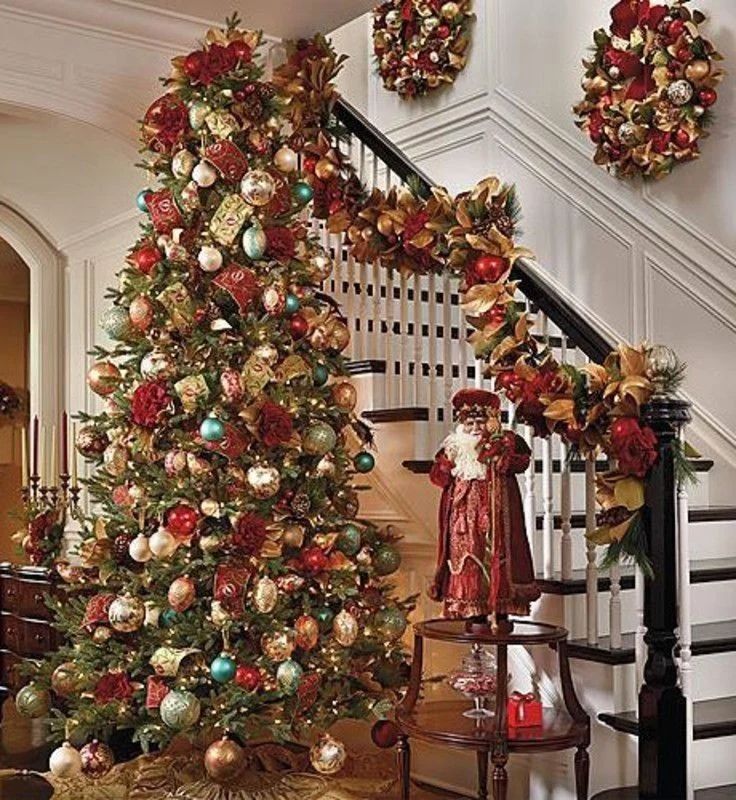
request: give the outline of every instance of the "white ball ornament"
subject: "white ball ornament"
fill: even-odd
[[[82,769],[82,761],[81,756],[78,750],[72,746],[70,742],[65,741],[62,745],[53,751],[49,759],[49,768],[51,772],[55,777],[66,778],[80,774]]]
[[[147,378],[156,377],[169,377],[173,375],[175,371],[174,364],[168,355],[160,351],[152,350],[141,359],[140,368],[142,376]]]
[[[204,161],[200,161],[193,169],[191,174],[192,178],[199,187],[205,188],[212,186],[217,181],[217,170],[208,162]]]
[[[217,248],[206,245],[201,248],[198,255],[198,262],[202,270],[206,272],[216,272],[222,267],[223,261],[223,257],[221,253]]]
[[[274,164],[281,172],[288,173],[295,171],[298,165],[298,157],[295,151],[288,147],[284,146],[279,149],[274,155]]]
[[[278,470],[273,467],[258,465],[251,466],[246,474],[247,481],[255,496],[260,499],[267,499],[274,496],[278,491],[280,487],[280,475]]]
[[[161,720],[170,728],[180,731],[190,728],[198,721],[201,711],[201,705],[199,699],[191,692],[179,690],[173,690],[166,695],[161,702],[160,709]]]
[[[271,175],[263,170],[250,170],[243,178],[241,182],[241,193],[245,200],[252,205],[259,206],[267,205],[272,199],[276,189],[275,181]]]
[[[154,556],[150,548],[148,538],[141,533],[130,542],[128,550],[131,558],[138,563],[144,563],[150,560]]]
[[[169,557],[176,551],[178,544],[177,540],[170,532],[163,528],[159,528],[156,532],[153,533],[148,541],[149,546],[153,556],[159,559],[164,559]]]
[[[150,601],[145,601],[145,609],[144,626],[149,627],[158,627],[160,616],[162,612],[160,607],[155,604],[154,602],[149,600]]]
[[[125,633],[130,633],[139,629],[144,622],[146,611],[143,601],[136,597],[128,595],[119,596],[113,601],[108,610],[108,618],[111,626],[117,631]]]

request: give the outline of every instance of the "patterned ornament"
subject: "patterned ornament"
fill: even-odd
[[[49,770],[56,778],[70,778],[80,774],[82,769],[82,762],[80,754],[78,750],[72,746],[70,742],[65,741],[62,745],[53,751],[49,759]]]
[[[260,499],[267,499],[274,496],[279,491],[280,485],[280,475],[278,470],[273,467],[261,465],[254,465],[247,470],[246,478],[249,486],[256,497]]]
[[[237,666],[235,661],[229,654],[223,653],[214,659],[210,666],[210,673],[214,681],[222,684],[227,683],[233,679],[235,675]]]
[[[267,242],[266,234],[260,224],[253,224],[244,231],[242,238],[242,245],[245,255],[252,260],[257,260],[263,257],[265,253]]]
[[[303,674],[303,670],[300,664],[293,660],[289,659],[279,664],[276,674],[277,685],[279,689],[287,695],[294,695],[297,690]]]
[[[316,474],[321,477],[333,477],[336,473],[336,465],[334,456],[330,453],[326,453],[320,460],[315,467]]]
[[[354,556],[360,551],[361,545],[361,532],[359,528],[352,524],[347,524],[339,533],[337,544],[337,548],[347,556]]]
[[[312,455],[323,455],[333,449],[337,443],[337,435],[332,427],[326,423],[319,422],[309,426],[304,433],[302,440],[302,444],[304,451]]]
[[[199,700],[192,692],[179,690],[172,690],[160,701],[160,714],[162,722],[168,727],[177,731],[187,730],[196,724],[200,717],[201,711],[201,705]]]
[[[189,105],[189,120],[191,127],[195,130],[197,130],[204,126],[206,119],[211,112],[211,107],[202,101],[195,101]]]
[[[346,413],[352,412],[356,406],[357,400],[357,391],[354,385],[346,380],[333,385],[331,392],[333,401],[338,408]]]
[[[18,691],[15,698],[15,705],[18,712],[23,716],[30,718],[39,718],[47,715],[51,705],[51,700],[49,692],[33,683],[29,683]]]
[[[108,473],[113,476],[120,476],[126,472],[128,460],[128,453],[127,448],[120,444],[116,443],[111,443],[105,450],[103,456],[103,462]]]
[[[188,576],[180,576],[173,581],[169,588],[167,597],[171,608],[180,613],[186,611],[194,602],[196,598],[196,587],[194,581]]]
[[[109,772],[115,764],[115,760],[113,752],[107,744],[94,740],[82,748],[79,753],[81,761],[82,772],[92,778],[100,778]]]
[[[279,595],[278,588],[275,582],[267,576],[262,576],[256,583],[253,589],[253,601],[254,605],[259,612],[263,614],[270,614],[277,604]]]
[[[271,344],[267,343],[258,346],[254,349],[253,356],[270,366],[275,365],[279,357],[277,348]]]
[[[150,548],[148,538],[140,532],[130,543],[128,551],[131,558],[137,563],[144,563],[148,561],[152,558],[153,554]]]
[[[286,547],[298,549],[302,547],[305,537],[305,531],[303,527],[295,523],[291,523],[284,526],[281,540]]]
[[[257,206],[264,206],[268,204],[274,196],[276,189],[276,185],[273,178],[269,173],[262,170],[251,170],[245,174],[241,182],[240,190],[246,201],[252,205]]]
[[[238,686],[246,691],[251,692],[255,691],[261,685],[262,681],[260,670],[257,667],[249,665],[239,665],[236,672],[235,681]]]
[[[131,321],[128,310],[122,306],[113,305],[104,313],[100,321],[100,326],[105,333],[112,339],[117,340],[124,340],[130,336],[131,330]]]
[[[343,743],[328,734],[323,734],[311,749],[309,754],[311,766],[319,773],[325,775],[333,775],[339,772],[343,767],[347,759],[347,755],[345,747]]]
[[[404,612],[395,607],[386,607],[375,613],[374,620],[374,624],[376,629],[379,634],[391,640],[396,640],[402,637],[407,627],[407,621]]]
[[[266,657],[275,662],[281,662],[290,658],[295,648],[294,634],[289,631],[275,632],[277,633],[264,634],[261,640],[261,648]]]
[[[199,521],[200,516],[197,510],[186,504],[181,503],[169,509],[166,515],[166,527],[179,541],[187,539],[192,535]]]
[[[131,325],[137,330],[143,332],[149,329],[153,321],[154,315],[154,309],[152,301],[145,295],[139,295],[132,300],[128,310],[128,313]]]
[[[302,649],[307,651],[312,649],[317,645],[319,638],[319,625],[316,619],[309,615],[301,615],[295,622],[295,637],[296,645]]]
[[[168,377],[175,373],[175,367],[173,362],[169,355],[158,350],[152,350],[141,359],[140,368],[142,376],[146,378],[161,378]]]
[[[383,576],[389,575],[397,571],[401,563],[401,556],[397,548],[388,544],[382,544],[376,551],[373,556],[373,562],[374,568],[377,574]]]
[[[342,609],[333,620],[332,628],[334,637],[339,644],[345,647],[351,647],[355,642],[357,638],[359,630],[358,623],[355,617],[345,609]]]
[[[106,396],[115,392],[122,377],[118,368],[110,362],[96,362],[90,369],[87,375],[87,383],[91,390],[100,396]]]
[[[243,748],[228,738],[222,738],[209,745],[204,756],[204,763],[207,773],[212,780],[219,783],[226,783],[237,777],[247,764],[247,760],[244,756]]]
[[[75,444],[78,452],[85,458],[93,458],[102,454],[110,442],[107,435],[104,431],[97,430],[93,425],[86,425],[81,427],[77,433]]]
[[[298,517],[305,517],[311,509],[312,504],[309,495],[305,492],[297,492],[291,500],[291,509],[294,515]]]
[[[129,559],[129,547],[134,538],[134,537],[129,534],[126,533],[117,535],[115,538],[112,545],[112,555],[115,561],[119,564],[123,564]],[[115,487],[117,488],[121,488],[127,491],[127,487]]]
[[[235,404],[242,400],[244,392],[243,385],[240,374],[236,369],[230,368],[223,370],[220,376],[220,386],[224,399],[229,403]]]
[[[100,646],[105,644],[111,639],[113,634],[110,628],[104,626],[100,626],[95,629],[92,635],[92,638],[95,644],[100,645]]]
[[[193,153],[188,150],[184,149],[179,151],[173,156],[171,166],[173,174],[178,178],[182,179],[190,176],[194,167],[197,162],[196,157]]]
[[[311,259],[310,263],[312,280],[317,283],[320,283],[328,279],[332,273],[333,267],[333,261],[325,254],[318,254]]]
[[[264,291],[262,297],[263,306],[267,313],[274,315],[281,314],[284,310],[286,302],[286,295],[282,288],[278,286],[269,286]]]
[[[694,93],[693,85],[687,80],[682,79],[674,82],[667,87],[667,98],[676,106],[683,106],[690,102]]]
[[[110,606],[108,616],[111,627],[117,631],[125,633],[130,633],[139,629],[143,623],[145,616],[145,606],[143,601],[139,598],[128,595],[124,595],[116,598]]]

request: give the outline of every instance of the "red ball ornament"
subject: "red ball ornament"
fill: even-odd
[[[373,725],[371,732],[371,738],[373,742],[378,748],[387,749],[394,747],[398,741],[398,729],[395,723],[390,720],[380,720]]]
[[[132,260],[139,271],[146,275],[150,275],[155,266],[161,261],[162,257],[161,253],[158,248],[153,245],[145,245],[134,252],[132,256]]]
[[[678,148],[683,149],[687,148],[690,144],[691,141],[690,136],[686,129],[682,128],[678,128],[674,133],[673,138],[675,144]]]
[[[496,326],[503,324],[506,320],[506,307],[501,305],[496,305],[484,316],[488,324]]]
[[[621,417],[612,422],[610,428],[610,432],[612,439],[624,439],[630,436],[635,432],[641,428],[637,419],[630,417]]]
[[[306,335],[309,329],[309,324],[305,317],[300,314],[294,314],[289,319],[289,331],[294,339],[301,339]]]
[[[675,41],[684,33],[685,29],[685,25],[682,19],[676,19],[669,23],[667,30],[667,34],[671,41]]]
[[[243,40],[239,40],[228,43],[227,49],[238,61],[250,61],[252,53],[251,49]]]
[[[251,692],[255,691],[261,684],[261,676],[260,672],[256,667],[248,665],[239,665],[236,670],[235,681],[237,685],[246,691]]]
[[[445,25],[440,25],[437,29],[437,34],[440,39],[444,39],[448,38],[450,34],[450,30],[449,26]]]
[[[693,54],[689,47],[683,47],[678,48],[676,55],[676,59],[682,63],[685,63],[691,60],[693,56]]]
[[[303,172],[308,173],[314,173],[316,165],[318,159],[312,156],[304,156],[302,163],[302,168]]]
[[[509,265],[508,260],[502,257],[488,254],[483,254],[477,258],[473,265],[473,270],[474,274],[480,281],[488,283],[496,283],[508,269]]]
[[[710,107],[716,102],[717,98],[717,92],[712,89],[707,88],[699,91],[698,97],[700,104],[706,107]]]
[[[312,574],[316,574],[323,571],[327,566],[329,562],[328,558],[322,549],[316,546],[307,548],[301,553],[301,563],[304,569]]]
[[[166,527],[168,531],[178,539],[188,539],[193,533],[199,521],[199,514],[195,509],[188,505],[184,504],[179,504],[169,509],[166,519]]]
[[[185,57],[183,65],[184,71],[190,79],[197,79],[201,73],[205,63],[205,54],[201,51],[194,51]]]

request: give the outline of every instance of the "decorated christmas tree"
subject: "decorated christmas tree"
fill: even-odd
[[[344,356],[350,334],[336,304],[320,290],[333,264],[309,226],[313,175],[301,171],[303,136],[287,110],[290,95],[264,79],[257,55],[260,35],[238,29],[235,22],[209,32],[201,48],[175,60],[164,94],[149,108],[142,123],[143,163],[150,180],[136,200],[146,216],[101,324],[115,345],[96,349],[87,383],[104,400],[102,413],[83,418],[75,446],[95,466],[87,483],[90,502],[78,566],[58,565],[69,596],[58,602],[58,624],[66,645],[40,665],[17,702],[30,715],[43,715],[52,704],[53,733],[66,743],[52,754],[51,767],[56,774],[104,774],[114,757],[106,742],[122,731],[144,749],[161,748],[182,732],[210,743],[204,762],[212,779],[226,780],[243,765],[241,746],[262,739],[310,743],[314,768],[326,773],[338,770],[345,751],[325,733],[340,718],[380,718],[391,706],[405,676],[404,630],[409,603],[395,599],[383,577],[396,571],[400,561],[393,536],[360,519],[355,476],[374,467],[365,429],[355,418],[356,391],[347,378]]]

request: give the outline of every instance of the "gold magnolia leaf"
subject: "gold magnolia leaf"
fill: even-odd
[[[561,398],[553,401],[548,405],[544,412],[544,417],[550,420],[572,422],[575,418],[574,414],[575,408],[575,401],[571,398]]]
[[[597,545],[605,545],[622,540],[628,531],[634,517],[633,515],[622,522],[615,526],[602,526],[590,533],[586,533],[585,538]]]
[[[491,309],[500,295],[504,291],[503,287],[495,284],[477,284],[468,289],[465,294],[462,301],[461,306],[467,314],[477,316],[485,313]]]
[[[626,344],[621,344],[618,349],[622,376],[626,377],[633,376],[642,376],[646,374],[647,360],[646,352],[642,349],[634,348]]]
[[[636,511],[644,505],[644,482],[634,477],[627,477],[616,482],[614,489],[614,496],[618,505],[624,506],[630,511]]]

